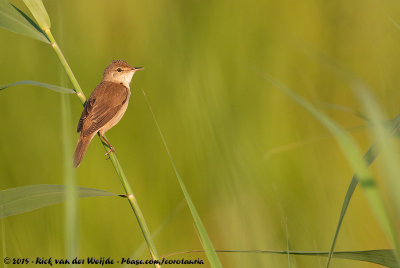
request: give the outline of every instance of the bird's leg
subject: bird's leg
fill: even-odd
[[[101,138],[106,142],[110,149],[105,155],[106,156],[107,156],[111,153],[109,152],[115,152],[115,149],[114,148],[104,136],[100,133]],[[108,157],[107,159],[109,159]]]

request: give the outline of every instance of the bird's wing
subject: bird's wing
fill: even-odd
[[[117,83],[107,82],[101,82],[96,88],[91,95],[85,106],[78,124],[77,131],[82,133],[85,136],[89,135],[96,132],[114,117],[121,108],[124,103],[128,100],[129,93],[129,89],[122,85]]]

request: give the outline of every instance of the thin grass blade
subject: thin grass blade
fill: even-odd
[[[339,78],[347,82],[355,92],[359,92],[361,88],[362,89],[366,89],[368,88],[361,79],[356,76],[356,75],[345,68],[339,63],[334,59],[326,55],[311,48],[304,44],[301,44],[299,47],[308,55],[312,58],[316,59],[320,64],[328,70]],[[329,267],[330,260],[335,246],[338,234],[340,230],[342,221],[347,210],[348,203],[350,200],[358,182],[357,174],[355,174],[347,191],[344,203],[343,203],[341,212],[333,241],[331,245],[330,253],[328,260],[327,267]],[[399,130],[400,126],[400,113],[395,119],[390,122],[384,123],[388,128],[391,135],[394,135],[400,138]],[[372,163],[378,154],[378,150],[374,144],[368,151],[364,158],[367,162],[368,167]],[[367,117],[369,116],[365,115],[368,122],[372,121]],[[379,124],[383,124],[381,121]],[[398,256],[398,251],[396,250]]]
[[[151,113],[156,126],[163,143],[172,166],[181,188],[183,193],[192,215],[197,230],[200,237],[201,243],[205,251],[207,257],[210,263],[211,267],[223,267],[217,255],[213,245],[204,226],[187,189],[178,171],[171,154],[167,145],[163,134],[157,120],[144,91],[142,90],[144,96],[147,104]]]
[[[63,93],[67,93],[71,94],[76,93],[73,89],[63,87],[45,83],[29,80],[22,80],[24,81],[20,81],[13,83],[4,85],[0,85],[0,90],[2,90],[13,86],[22,85],[31,85],[43,87],[51,90],[56,92]]]
[[[0,191],[0,208],[1,213],[0,218],[2,218],[27,212],[65,201],[65,185],[41,184],[37,185],[32,185],[13,188]],[[118,195],[104,190],[92,188],[78,187],[77,191],[80,198],[110,196],[118,196]]]
[[[366,88],[360,87],[356,90],[366,113],[371,120],[374,126],[372,129],[373,136],[377,142],[377,146],[381,152],[382,161],[379,164],[384,176],[383,175],[389,195],[390,203],[393,204],[395,215],[400,215],[400,197],[398,193],[400,192],[400,166],[399,168],[400,159],[396,150],[397,146],[393,142],[392,135],[383,122],[384,117],[380,107],[375,101],[371,93]],[[395,222],[391,222],[390,238],[395,248],[395,253],[399,261],[400,259],[400,242],[395,227]]]
[[[363,189],[370,206],[376,217],[387,237],[393,241],[393,228],[381,195],[376,186],[376,183],[368,169],[368,165],[366,161],[362,156],[361,152],[357,145],[351,136],[349,135],[335,123],[321,112],[317,110],[307,101],[298,95],[292,90],[286,86],[274,79],[270,75],[263,76],[276,87],[283,91],[295,101],[305,108],[327,127],[334,136],[353,170],[356,174],[361,186]],[[356,184],[353,182],[350,189],[349,196],[350,198],[354,191]],[[347,205],[343,208],[347,209],[347,206],[350,199],[347,199]],[[330,256],[326,267],[329,267]]]
[[[328,266],[332,255],[333,254],[337,239],[349,204],[351,200],[353,194],[358,184],[357,174],[354,174],[351,181],[346,193],[342,206],[338,221],[333,240],[331,246],[330,250],[330,254],[328,258]],[[376,145],[372,145],[363,157],[365,160],[368,166],[370,166],[376,158],[379,152]],[[391,135],[395,135],[398,131],[400,127],[400,113],[392,122],[390,129]]]
[[[334,236],[329,253],[330,253],[328,257],[328,265],[329,265],[336,243],[345,215],[353,194],[358,184],[359,179],[358,181],[357,175],[353,175],[352,179],[346,193],[345,198],[343,202],[337,225]],[[374,161],[377,155],[377,153],[376,146],[372,145],[368,150],[364,157],[363,157],[366,162],[368,166]]]
[[[15,33],[23,35],[46,43],[50,43],[46,36],[42,32],[38,30],[39,27],[26,15],[20,10],[10,4],[8,0],[0,0],[0,27]]]

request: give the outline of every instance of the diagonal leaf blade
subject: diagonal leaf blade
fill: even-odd
[[[352,89],[358,94],[359,98],[365,102],[365,91],[368,95],[368,86],[359,78],[351,72],[347,70],[340,64],[333,59],[326,55],[313,49],[303,46],[303,50],[310,56],[318,60],[321,64],[321,65],[340,78],[350,84]],[[327,267],[329,267],[329,263],[332,256],[339,232],[350,201],[359,180],[358,174],[354,174],[351,182],[348,188],[342,207],[335,233],[334,238],[332,242],[328,259]],[[374,121],[378,128],[383,124],[387,129],[386,138],[389,136],[388,133],[392,136],[400,137],[399,129],[400,127],[400,113],[388,124],[375,118]],[[379,142],[382,146],[382,141],[377,140],[376,144],[371,146],[363,158],[367,163],[368,167],[375,159],[380,151]],[[398,238],[393,235],[395,230],[392,228],[387,230],[391,232],[391,239],[395,246],[396,251],[393,251],[399,259],[400,254],[399,251],[399,243]],[[376,116],[376,112],[371,114],[370,107],[364,108],[367,111],[365,119],[370,122],[373,122],[369,116]],[[365,189],[366,185],[361,182],[359,185]],[[384,130],[380,129],[382,136]],[[394,161],[391,157],[389,161]],[[375,134],[377,134],[376,129],[375,127]]]
[[[0,27],[15,33],[23,35],[46,43],[50,43],[44,34],[38,30],[38,26],[31,20],[27,20],[28,16],[23,13],[23,12],[16,8],[7,1],[9,0],[0,0]]]
[[[387,237],[395,244],[397,250],[396,239],[393,237],[395,232],[382,197],[370,172],[368,169],[368,164],[365,158],[362,158],[361,151],[351,136],[349,135],[333,121],[324,114],[316,109],[307,101],[298,95],[292,90],[278,81],[274,79],[269,75],[263,77],[270,82],[276,87],[281,90],[306,109],[330,130],[337,141],[344,155],[347,159],[350,165],[356,174],[362,188],[366,196],[370,206]],[[354,178],[347,193],[345,203],[342,209],[341,215],[344,215],[351,197],[357,184]],[[329,267],[331,255],[329,255],[328,258],[327,267]],[[337,233],[334,238],[337,239]],[[337,229],[341,229],[339,225]],[[332,248],[330,253],[333,253]]]
[[[144,90],[141,90],[144,96],[148,107],[152,116],[165,149],[175,174],[177,178],[191,213],[203,247],[205,251],[207,257],[210,263],[211,267],[216,268],[223,267],[217,255],[211,240],[203,223],[192,200],[188,191],[180,175],[170,152],[163,134],[153,111],[148,100]]]
[[[42,0],[23,0],[25,4],[29,9],[43,31],[47,30],[45,29],[50,29],[51,26],[50,19],[46,10],[43,4]]]
[[[0,191],[0,218],[2,218],[27,212],[55,204],[63,202],[65,198],[65,185],[41,184],[37,185],[31,185],[8,189]],[[118,195],[104,190],[92,188],[78,187],[77,191],[80,198],[110,196],[118,196]]]
[[[29,80],[22,80],[24,81],[20,81],[13,83],[4,85],[0,85],[0,90],[2,90],[13,86],[20,85],[31,85],[43,87],[60,93],[69,93],[71,94],[76,92],[72,89],[54,85],[40,82]]]
[[[370,118],[374,126],[371,131],[377,142],[377,145],[381,152],[383,161],[380,164],[380,168],[384,173],[383,177],[386,183],[386,187],[388,188],[389,199],[391,204],[393,204],[394,210],[398,213],[400,210],[400,199],[398,193],[400,186],[399,180],[400,170],[398,164],[400,160],[396,147],[396,144],[392,142],[392,137],[391,133],[384,124],[384,117],[380,107],[374,100],[370,91],[363,87],[359,87],[356,93],[357,93],[360,99],[366,113]],[[398,238],[398,234],[393,225],[392,232],[392,242],[395,246],[395,252],[400,259],[400,242]]]
[[[332,257],[332,254],[334,254],[334,250],[339,233],[348,207],[354,192],[358,184],[358,181],[357,174],[354,174],[351,181],[346,193],[342,206],[338,221],[333,240],[331,244],[328,260]],[[363,158],[364,158],[368,166],[374,161],[378,153],[375,145],[374,145],[369,148],[367,152],[364,156]]]

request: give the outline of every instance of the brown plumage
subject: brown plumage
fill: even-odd
[[[113,61],[106,69],[104,73],[102,82],[97,86],[86,103],[80,118],[76,131],[81,133],[74,155],[74,159],[73,164],[75,168],[79,166],[90,142],[98,131],[103,140],[109,145],[110,150],[107,154],[115,150],[104,136],[105,132],[117,124],[125,113],[129,102],[130,92],[129,84],[135,71],[142,69],[141,67],[137,67],[133,68],[124,61],[119,60],[117,61]]]

